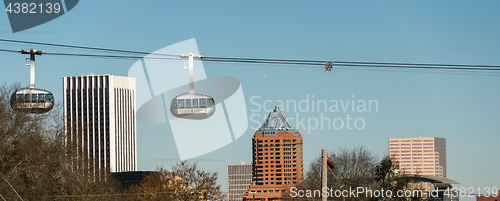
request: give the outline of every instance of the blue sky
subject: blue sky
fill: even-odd
[[[73,10],[52,21],[22,32],[12,33],[6,13],[0,14],[0,38],[151,52],[195,37],[200,53],[207,56],[352,61],[466,64],[500,65],[500,14],[498,1],[324,1],[309,2],[291,1],[214,2],[194,1],[187,2],[159,1],[80,1]],[[269,111],[252,112],[258,107],[249,100],[253,97],[256,104],[263,104],[265,100],[294,100],[298,102],[314,95],[314,100],[378,100],[378,111],[366,112],[327,112],[323,114],[331,118],[342,117],[364,118],[366,125],[362,130],[315,129],[308,133],[307,128],[299,128],[304,138],[304,158],[307,167],[323,148],[331,150],[362,145],[380,157],[387,153],[387,138],[392,137],[410,137],[427,136],[444,137],[447,141],[447,162],[448,178],[460,182],[463,187],[500,187],[498,151],[500,109],[499,76],[476,75],[471,72],[452,73],[384,71],[336,68],[330,73],[314,68],[259,66],[211,63],[205,61],[204,66],[207,76],[223,75],[235,77],[241,81],[246,103],[250,127],[256,127],[250,116],[263,118]],[[129,69],[136,60],[122,60],[53,56],[45,55],[37,58],[36,86],[51,90],[58,101],[62,101],[62,76],[73,76],[90,73],[101,74],[127,75]],[[172,134],[167,132],[169,125],[138,123],[139,170],[154,170],[156,166],[169,166],[179,159]],[[256,129],[249,128],[244,135],[225,147],[196,158],[203,169],[220,172],[220,182],[226,190],[226,165],[251,160],[251,138]],[[24,66],[25,55],[0,52],[0,83],[20,82],[27,86],[29,81],[29,68]],[[0,43],[2,49],[22,49],[33,48],[54,52],[94,53],[89,51]],[[293,111],[285,111],[288,117],[320,118],[322,113]]]

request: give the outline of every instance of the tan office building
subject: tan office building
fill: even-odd
[[[228,201],[242,201],[243,199],[243,195],[250,185],[251,185],[252,181],[252,164],[229,164],[228,166],[227,164],[228,184]]]
[[[405,173],[410,174],[429,175],[434,176],[447,177],[446,168],[446,138],[428,137],[421,137],[417,138],[389,138],[389,155],[399,162],[400,169],[405,171]]]

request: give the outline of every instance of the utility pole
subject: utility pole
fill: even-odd
[[[322,190],[321,188],[322,192],[323,192],[323,189],[327,187],[327,161],[328,157],[327,155],[327,151],[326,149],[322,149]],[[323,193],[322,200],[323,201],[327,201],[327,197],[326,194]]]
[[[30,54],[30,60],[29,64],[27,61],[26,64],[27,66],[31,66],[30,75],[30,87],[31,89],[35,88],[35,55],[41,55],[47,53],[44,51],[38,51],[34,49],[24,50],[22,50],[18,49],[18,52],[20,52],[23,54]]]

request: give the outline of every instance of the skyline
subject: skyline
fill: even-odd
[[[12,34],[6,14],[0,14],[0,38],[74,45],[153,52],[161,48],[195,37],[201,54],[211,56],[261,58],[390,62],[500,65],[500,59],[500,24],[499,1],[470,2],[466,1],[380,2],[291,2],[284,4],[277,2],[234,3],[198,2],[189,5],[181,2],[113,2],[81,1],[68,13],[42,25]],[[304,141],[304,161],[306,172],[310,162],[319,156],[321,147],[332,151],[342,147],[364,146],[380,157],[388,153],[387,139],[393,137],[435,136],[447,139],[447,169],[449,178],[462,184],[457,187],[499,187],[500,175],[496,172],[500,163],[494,158],[499,153],[495,142],[499,141],[500,95],[496,88],[500,83],[498,75],[486,76],[471,72],[387,71],[334,68],[330,74],[318,69],[204,62],[206,76],[230,76],[239,79],[243,88],[249,128],[257,126],[251,119],[252,114],[255,121],[262,120],[270,112],[251,103],[251,97],[255,103],[263,106],[264,101],[271,100],[265,107],[272,110],[275,100],[294,100],[298,103],[307,97],[322,100],[353,100],[378,100],[378,111],[362,113],[344,111],[322,113],[330,119],[352,117],[365,119],[364,129],[311,129],[309,134],[301,125]],[[120,60],[42,55],[37,58],[36,87],[51,90],[57,102],[62,103],[62,76],[74,76],[91,73],[125,76],[135,60]],[[173,135],[165,131],[171,130],[168,124],[151,124],[137,121],[138,170],[154,170],[157,165],[168,167],[179,159]],[[242,136],[226,146],[194,159],[206,170],[219,172],[219,183],[227,190],[226,172],[227,164],[239,163],[240,159],[251,162],[251,137],[256,130],[248,128]],[[0,52],[1,84],[20,82],[26,87],[29,83],[29,68],[24,65],[25,55]],[[50,52],[66,52],[95,53],[68,49],[14,44],[1,42],[2,49],[35,49]],[[288,118],[322,118],[320,112],[286,111]],[[298,127],[295,119],[291,125]]]

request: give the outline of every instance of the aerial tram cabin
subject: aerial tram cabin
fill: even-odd
[[[215,103],[213,98],[207,95],[199,94],[194,93],[194,84],[193,61],[194,57],[199,58],[205,57],[201,55],[196,55],[192,53],[183,55],[181,54],[177,55],[185,58],[189,58],[189,66],[184,69],[189,69],[190,91],[189,93],[181,94],[175,97],[171,102],[170,111],[172,115],[178,118],[197,120],[201,120],[206,119],[212,116],[215,112]]]
[[[205,119],[213,115],[215,111],[215,106],[213,98],[209,96],[205,95],[197,94],[192,94],[188,93],[186,94],[182,94],[176,97],[172,100],[170,110],[173,115],[179,118],[190,119]]]
[[[53,94],[49,91],[43,89],[39,89],[35,88],[35,55],[40,55],[46,53],[43,51],[37,51],[33,49],[27,50],[17,50],[23,54],[30,54],[30,59],[28,63],[28,59],[26,65],[31,66],[30,83],[30,87],[18,89],[11,95],[10,100],[10,104],[14,111],[29,113],[38,114],[46,113],[51,110],[54,106],[54,99]]]
[[[45,113],[49,111],[53,108],[54,104],[54,100],[53,95],[51,92],[41,89],[31,88],[24,88],[16,90],[11,96],[10,101],[11,106],[14,110],[22,112],[38,114]]]

